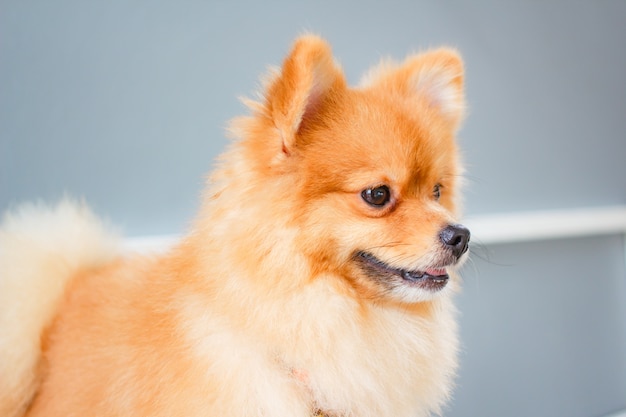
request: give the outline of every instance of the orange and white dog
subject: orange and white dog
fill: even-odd
[[[324,40],[309,35],[298,39],[280,69],[269,77],[261,102],[250,102],[251,115],[233,121],[234,140],[210,176],[200,211],[189,233],[164,255],[144,256],[123,253],[113,235],[84,205],[65,201],[54,207],[25,206],[6,215],[0,233],[0,415],[5,417],[136,416],[287,416],[415,417],[438,413],[450,394],[457,363],[457,331],[452,297],[459,278],[453,273],[466,256],[470,232],[456,222],[456,199],[461,171],[455,137],[464,112],[463,63],[455,51],[443,48],[411,56],[399,64],[387,60],[370,71],[358,87],[350,88]]]

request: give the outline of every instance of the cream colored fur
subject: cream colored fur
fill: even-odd
[[[55,207],[33,204],[24,205],[5,215],[0,231],[0,417],[20,416],[30,400],[38,384],[38,370],[41,352],[41,332],[52,320],[68,280],[79,270],[109,262],[117,255],[117,239],[85,205],[64,199]]]

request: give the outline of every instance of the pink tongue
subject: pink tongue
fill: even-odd
[[[447,274],[446,270],[443,268],[438,269],[434,268],[430,268],[425,271],[426,274],[433,276],[442,276]]]

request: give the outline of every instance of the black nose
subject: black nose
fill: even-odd
[[[448,249],[458,258],[468,250],[468,245],[470,238],[470,231],[463,226],[458,224],[456,225],[447,225],[440,233],[440,238],[445,247]]]

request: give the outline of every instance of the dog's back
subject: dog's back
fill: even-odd
[[[117,256],[117,240],[84,205],[65,200],[54,207],[39,205],[24,205],[6,215],[0,228],[0,328],[2,332],[0,339],[0,415],[4,417],[18,417],[26,409],[38,385],[41,356],[41,333],[52,321],[67,284],[73,275],[81,269],[93,267],[109,262]]]

